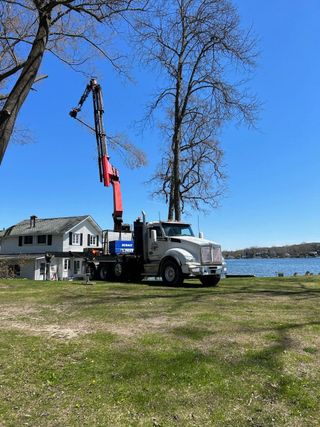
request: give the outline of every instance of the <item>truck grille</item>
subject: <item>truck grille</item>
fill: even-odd
[[[207,264],[216,263],[220,264],[222,262],[222,258],[221,251],[220,247],[207,246],[203,246],[202,248],[201,246],[201,259],[203,264]]]
[[[217,247],[213,248],[213,261],[214,263],[218,263],[221,264],[222,262],[222,256],[221,249],[220,247]]]

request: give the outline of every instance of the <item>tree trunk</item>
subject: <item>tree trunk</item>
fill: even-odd
[[[25,65],[15,85],[6,101],[2,111],[0,113],[0,165],[3,158],[11,136],[19,111],[31,89],[36,77],[41,64],[43,55],[48,41],[50,17],[47,13],[40,15],[38,31],[33,44]]]
[[[171,170],[170,192],[169,197],[168,220],[172,221],[174,218],[174,186],[173,177],[173,173]]]
[[[181,127],[182,121],[180,111],[180,98],[182,79],[182,63],[180,57],[177,72],[177,78],[175,98],[175,106],[174,129],[172,140],[173,159],[172,168],[172,172],[170,188],[169,208],[168,219],[172,220],[181,221],[181,211],[180,188],[180,156],[181,134]]]
[[[181,221],[181,209],[180,190],[179,192],[180,184],[180,152],[181,132],[180,125],[177,123],[175,126],[172,145],[173,147],[173,158],[171,175],[170,188],[169,203],[168,216],[168,220],[172,220]]]
[[[180,156],[181,134],[181,124],[179,123],[177,127],[177,132],[174,136],[174,165],[175,165],[173,173],[173,180],[174,186],[173,191],[174,213],[176,222],[181,220],[181,211],[180,188]]]

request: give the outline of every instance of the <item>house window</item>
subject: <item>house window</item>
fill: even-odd
[[[70,260],[68,259],[64,259],[64,270],[66,271],[70,269]]]
[[[38,244],[46,244],[47,238],[47,236],[45,235],[39,235],[38,237],[37,235],[37,240]]]
[[[32,244],[33,242],[33,236],[24,236],[24,244]]]
[[[75,260],[74,263],[74,274],[78,274],[80,271],[80,260]]]
[[[98,246],[98,236],[89,234],[87,236],[87,245],[90,246]]]
[[[73,233],[72,236],[72,244],[79,245],[80,245],[80,233]]]

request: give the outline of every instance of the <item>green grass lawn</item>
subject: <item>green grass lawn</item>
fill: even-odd
[[[97,283],[91,286],[73,282],[34,282],[26,280],[0,280],[0,426],[242,426],[319,426],[320,402],[320,277],[297,277],[264,279],[224,279],[217,288],[205,288],[191,282],[180,288],[163,287],[161,283],[129,284]]]

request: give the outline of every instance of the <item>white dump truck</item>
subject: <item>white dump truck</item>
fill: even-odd
[[[99,252],[95,251],[92,258],[88,257],[88,267],[92,277],[103,280],[134,281],[150,277],[161,277],[165,285],[182,285],[184,278],[198,277],[204,286],[216,286],[221,278],[225,275],[225,265],[219,245],[202,237],[195,237],[190,224],[182,222],[160,221],[146,222],[146,218],[143,213],[143,220],[139,219],[134,223],[133,233],[128,230],[124,232],[106,231],[104,238],[104,250]]]

